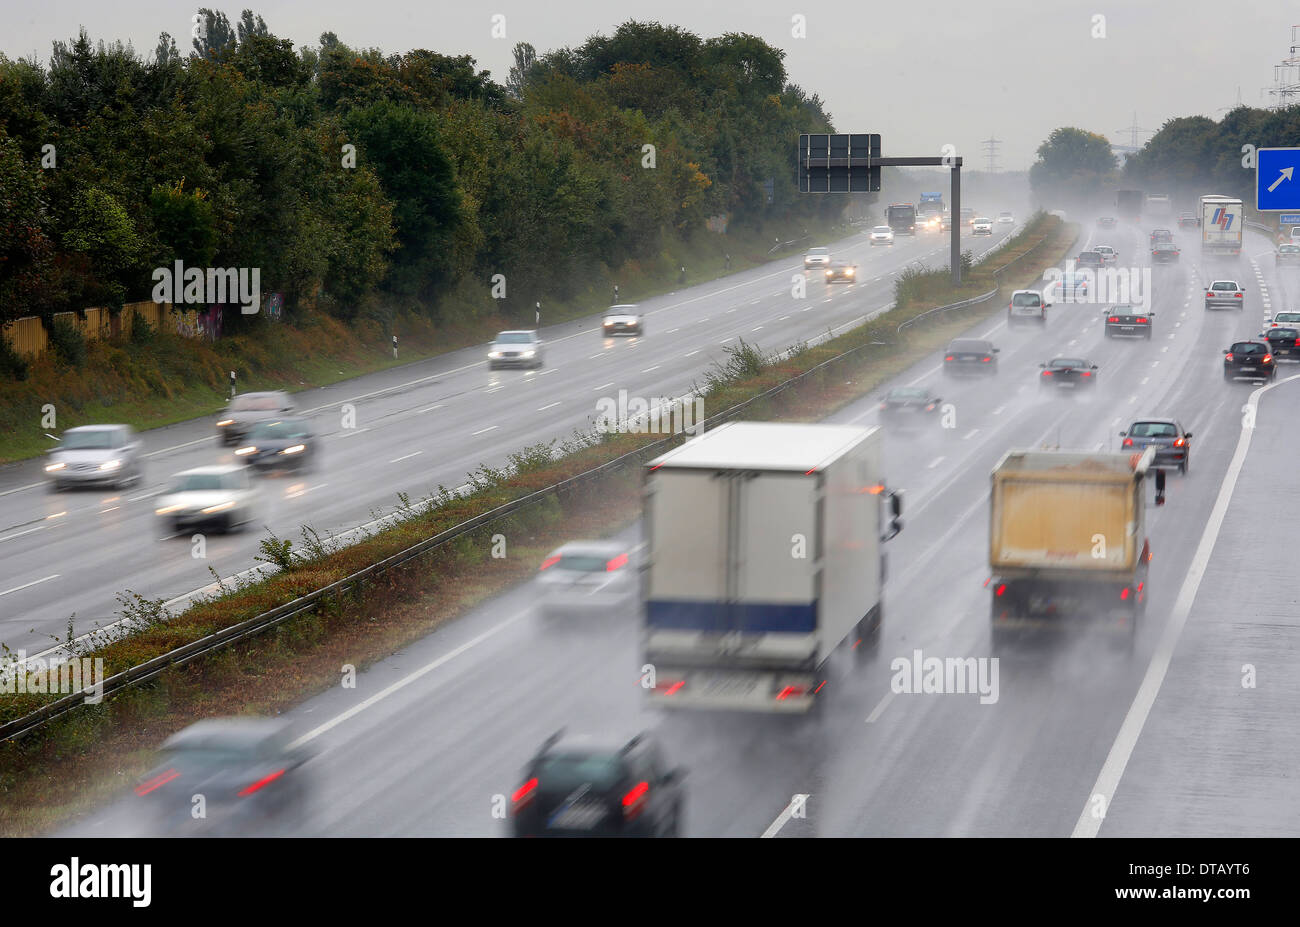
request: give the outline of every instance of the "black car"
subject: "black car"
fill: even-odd
[[[568,736],[561,730],[546,741],[525,768],[522,782],[512,796],[512,831],[515,836],[680,836],[685,804],[684,769],[668,767],[657,740],[647,731],[621,742],[599,737]]]
[[[839,281],[852,283],[856,281],[857,265],[849,262],[837,261],[831,264],[825,272],[825,280],[827,284]]]
[[[1117,220],[1113,217],[1106,216],[1108,217],[1101,217],[1097,219],[1097,227],[1107,229],[1115,228]]]
[[[1125,439],[1122,448],[1140,452],[1149,447],[1156,448],[1154,464],[1159,467],[1176,467],[1184,474],[1188,471],[1191,433],[1185,431],[1179,423],[1172,419],[1145,419],[1134,423],[1118,434]]]
[[[236,445],[256,423],[278,418],[295,411],[294,403],[287,393],[280,391],[243,393],[231,399],[220,419],[216,423],[220,442],[225,445]]]
[[[1153,313],[1130,305],[1114,305],[1107,310],[1104,332],[1106,337],[1123,336],[1143,337],[1150,341],[1152,334],[1152,323]]]
[[[1041,372],[1039,379],[1040,387],[1070,390],[1091,388],[1096,383],[1098,366],[1083,358],[1058,357],[1047,363],[1040,364]]]
[[[1157,243],[1164,242],[1172,242],[1173,238],[1173,234],[1171,230],[1163,228],[1155,229],[1150,233],[1149,242],[1153,249]]]
[[[1271,352],[1274,358],[1300,361],[1300,328],[1279,326],[1271,328],[1260,336],[1267,340]]]
[[[945,353],[943,369],[946,377],[966,375],[979,376],[994,376],[997,371],[997,354],[999,350],[990,341],[982,339],[957,339],[950,343]]]
[[[1170,240],[1168,241],[1159,241],[1152,245],[1151,255],[1153,263],[1165,263],[1178,262],[1180,255],[1180,250],[1174,242]]]
[[[1080,268],[1101,268],[1105,262],[1101,253],[1096,251],[1086,251],[1079,253],[1076,262],[1076,266]]]
[[[889,391],[880,404],[880,415],[882,422],[891,425],[921,424],[938,420],[942,399],[924,387],[897,387]]]
[[[1224,351],[1223,375],[1226,382],[1238,378],[1244,378],[1264,380],[1272,380],[1276,375],[1276,366],[1268,342],[1237,342]]]
[[[244,444],[235,450],[236,455],[243,458],[247,464],[258,470],[265,471],[281,469],[311,470],[317,462],[318,442],[309,422],[305,418],[288,417],[257,424],[246,435]]]

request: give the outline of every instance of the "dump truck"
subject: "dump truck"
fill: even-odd
[[[884,542],[901,531],[899,496],[888,489],[882,471],[882,430],[840,425],[734,422],[694,438],[646,464],[643,487],[646,552],[642,575],[643,685],[651,704],[664,709],[713,709],[796,714],[808,713],[826,693],[828,659],[841,645],[863,655],[870,652],[883,623]]]
[[[994,649],[1027,633],[1101,629],[1131,649],[1148,597],[1146,581],[1151,552],[1146,533],[1146,481],[1150,473],[1157,483],[1158,501],[1163,501],[1163,473],[1153,469],[1154,448],[1138,454],[1090,453],[1049,450],[1015,450],[1007,452],[992,471],[989,543],[991,627]]]

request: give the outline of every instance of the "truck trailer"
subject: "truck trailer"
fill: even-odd
[[[1146,480],[1153,467],[1155,449],[1148,448],[1140,454],[1089,453],[1041,450],[1013,450],[1004,455],[992,472],[989,542],[991,630],[994,649],[1025,633],[1097,630],[1107,632],[1131,648],[1147,601],[1146,577],[1151,554],[1145,526]],[[1162,477],[1155,471],[1158,493],[1163,487]]]
[[[1144,202],[1144,196],[1142,191],[1134,190],[1119,190],[1116,195],[1116,209],[1119,216],[1126,221],[1136,222],[1140,221]]]
[[[1224,195],[1212,194],[1199,197],[1199,215],[1201,219],[1201,247],[1203,255],[1214,256],[1240,257],[1243,237],[1244,213],[1241,199]]]
[[[882,590],[886,575],[882,544],[901,530],[899,496],[888,489],[882,471],[882,430],[836,425],[736,422],[692,439],[646,465],[643,493],[647,556],[642,575],[644,681],[650,703],[666,709],[714,709],[796,714],[808,712],[825,693],[827,660],[841,644],[863,654],[871,650],[883,622]]]

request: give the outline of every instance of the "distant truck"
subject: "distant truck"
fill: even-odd
[[[896,235],[914,235],[916,230],[917,212],[914,204],[891,204],[887,211],[887,223]]]
[[[1168,194],[1160,193],[1147,193],[1145,197],[1145,212],[1152,220],[1164,220],[1173,217],[1173,208],[1171,200]]]
[[[1122,454],[1019,450],[1007,452],[993,470],[989,535],[991,630],[995,650],[1020,633],[1091,628],[1110,632],[1131,647],[1147,600],[1146,578],[1151,554],[1145,530],[1146,480],[1153,467],[1155,451],[1149,447],[1140,454]],[[1155,471],[1158,496],[1163,492],[1163,472]]]
[[[940,230],[945,207],[942,194],[937,192],[923,192],[917,205],[917,224],[919,228],[935,231]]]
[[[1201,249],[1203,255],[1216,256],[1239,257],[1241,252],[1244,217],[1242,199],[1214,194],[1199,197],[1199,214],[1201,218]]]
[[[1142,191],[1134,190],[1119,190],[1116,195],[1116,209],[1120,217],[1128,221],[1135,222],[1140,221],[1144,202],[1144,197]]]
[[[886,566],[881,544],[901,531],[899,496],[887,488],[882,472],[882,430],[838,425],[735,422],[692,439],[647,464],[644,482],[644,516],[648,557],[643,579],[643,674],[653,671],[653,684],[645,683],[650,703],[668,709],[729,709],[776,713],[808,713],[825,689],[824,664],[838,645],[852,646],[860,655],[872,649],[883,620],[882,592]]]

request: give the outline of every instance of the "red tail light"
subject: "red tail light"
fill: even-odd
[[[137,786],[135,791],[138,796],[144,796],[180,776],[180,774],[176,769],[172,768],[149,780]]]
[[[1185,444],[1185,439],[1181,437],[1175,440],[1174,445],[1176,447],[1183,447]]]
[[[1121,590],[1120,598],[1125,601],[1129,598],[1130,590],[1127,586]]]
[[[658,689],[664,689],[664,695],[672,695],[679,691],[685,684],[685,680],[677,680],[666,683],[662,683],[655,688]]]
[[[513,794],[512,798],[513,808],[516,813],[520,810],[525,807],[535,798],[535,793],[540,781],[535,777],[533,777],[517,789]]]
[[[887,409],[889,403],[881,401],[880,405],[880,409],[882,410]]]
[[[1123,447],[1133,447],[1133,440],[1130,438],[1126,438],[1123,442]]]
[[[1149,323],[1149,319],[1145,317],[1139,317],[1136,319],[1136,323],[1141,324],[1145,324]]]
[[[1088,377],[1092,376],[1091,371],[1082,371],[1081,374],[1084,377]]]
[[[1043,370],[1041,375],[1045,377],[1049,377],[1053,375],[1053,372],[1049,370]]]
[[[945,357],[945,361],[952,361],[955,359],[954,355],[948,355]]]
[[[610,572],[618,570],[628,562],[628,554],[621,554],[616,557],[608,561],[606,565],[606,570]]]
[[[622,797],[623,812],[625,820],[632,820],[643,811],[647,801],[647,797],[650,789],[648,782],[642,781],[637,784]]]
[[[1266,364],[1271,363],[1273,359],[1271,354],[1266,354],[1263,358],[1262,362]]]
[[[1110,323],[1119,323],[1119,318],[1114,316],[1110,316],[1107,321]]]
[[[995,591],[995,596],[999,597],[1003,595],[1006,588],[1006,584],[1000,584]]]
[[[554,555],[544,560],[540,567],[541,570],[545,570],[559,562],[561,558],[559,555]]]
[[[246,797],[258,791],[281,777],[286,773],[286,769],[282,768],[249,785],[238,793],[238,797]]]
[[[1235,294],[1235,298],[1243,298],[1243,293],[1239,292]]]
[[[992,359],[991,356],[986,356],[982,358],[982,362],[991,362]]]
[[[1225,355],[1225,360],[1230,361],[1234,360],[1233,359],[1233,354],[1230,352]]]

